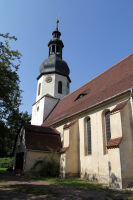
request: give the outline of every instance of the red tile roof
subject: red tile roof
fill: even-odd
[[[33,125],[26,125],[25,128],[25,139],[26,149],[41,151],[60,151],[61,145],[61,141],[59,133],[54,129],[49,127],[41,127]]]
[[[126,58],[120,62],[110,68],[89,82],[78,89],[77,90],[61,99],[54,109],[45,121],[43,125],[49,126],[61,121],[62,120],[67,118],[76,113],[78,113],[103,101],[114,96],[119,94],[128,89],[133,87],[133,53]],[[87,94],[75,101],[76,98],[82,93],[86,93]]]
[[[122,140],[122,137],[117,137],[119,138],[111,139],[110,139],[107,145],[107,148],[115,148],[119,147],[120,144]]]
[[[24,127],[26,131],[26,132],[30,132],[45,133],[60,134],[57,130],[51,127],[44,127],[35,125],[25,124]]]
[[[116,105],[116,107],[110,112],[112,113],[120,110],[124,108],[128,101],[129,100],[125,101]]]
[[[77,122],[75,121],[72,122],[68,124],[64,125],[63,129],[68,129],[69,128]]]
[[[60,149],[60,153],[65,153],[67,151],[69,147],[64,147]]]

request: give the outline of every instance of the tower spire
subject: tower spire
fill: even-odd
[[[57,16],[56,23],[56,31],[58,31],[58,28],[59,20]]]
[[[58,29],[59,20],[57,17],[56,22],[56,29],[57,30],[53,31],[52,36],[53,34],[53,38],[49,41],[48,45],[49,49],[49,56],[54,55],[55,55],[61,58],[62,60],[62,50],[64,46],[63,41],[62,43],[62,39],[61,41],[60,38],[61,34]]]

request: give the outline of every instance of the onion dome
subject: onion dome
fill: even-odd
[[[41,64],[40,69],[40,76],[38,78],[42,75],[45,74],[49,74],[56,73],[65,76],[70,80],[69,76],[70,72],[69,68],[67,64],[62,58],[62,50],[64,46],[63,42],[60,39],[61,34],[58,29],[58,25],[59,21],[58,19],[56,22],[56,30],[52,33],[53,37],[49,42],[48,44],[49,50],[49,54],[48,59],[47,59]]]

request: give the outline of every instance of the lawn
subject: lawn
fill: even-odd
[[[86,188],[90,189],[94,189],[96,190],[101,189],[102,184],[97,183],[88,181],[86,180],[71,179],[67,179],[51,178],[47,178],[41,177],[31,176],[29,177],[25,177],[27,178],[31,180],[31,179],[34,180],[40,180],[49,182],[56,185],[61,185],[77,188],[82,188],[86,189]]]
[[[0,158],[0,168],[8,168],[13,166],[13,158],[9,157],[5,157],[7,158]]]
[[[44,180],[54,184],[59,185],[65,185],[71,187],[78,188],[82,188],[86,189],[86,188],[90,189],[94,189],[97,190],[101,188],[101,184],[97,183],[94,183],[89,181],[74,179],[62,179],[54,178],[56,179],[49,178],[47,178]]]
[[[118,195],[127,196],[127,200],[133,200],[133,192],[131,191],[126,191],[128,190],[123,191],[119,191],[113,190],[102,186],[104,185],[97,183],[86,180],[72,179],[63,179],[55,178],[51,178],[35,177],[33,176],[28,178],[31,180],[39,180],[46,181],[55,185],[61,185],[66,186],[77,189],[87,189],[91,191],[95,191],[99,192],[101,191],[106,192],[106,197],[111,198],[109,199],[114,199],[114,197]],[[84,198],[81,200],[89,200],[89,198]],[[92,199],[91,197],[90,199]]]
[[[0,173],[3,173],[7,171],[7,168],[0,168]]]

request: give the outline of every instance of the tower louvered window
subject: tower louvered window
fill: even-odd
[[[88,143],[88,154],[91,154],[92,153],[91,148],[91,122],[89,117],[87,120],[87,129]]]
[[[106,139],[107,143],[108,143],[111,137],[110,123],[110,111],[109,111],[105,113],[105,117],[106,129]]]
[[[62,82],[60,80],[58,83],[58,93],[62,94]]]

